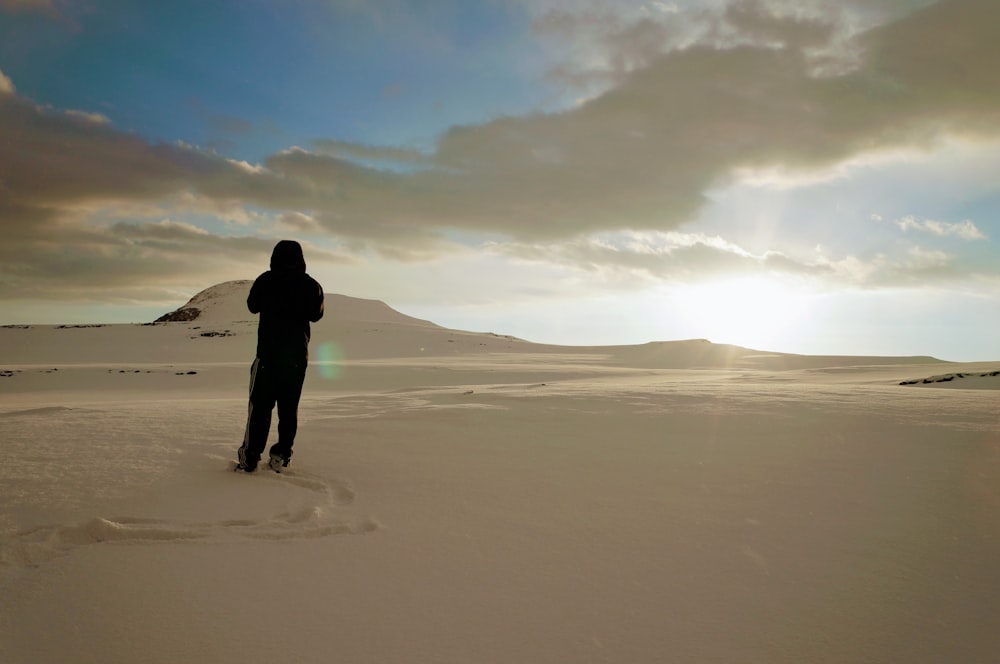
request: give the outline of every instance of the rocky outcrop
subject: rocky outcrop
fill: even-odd
[[[195,307],[183,307],[171,312],[165,314],[154,321],[154,323],[175,322],[187,322],[196,320],[201,313],[201,310]]]

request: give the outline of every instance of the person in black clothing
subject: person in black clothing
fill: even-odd
[[[269,449],[269,467],[278,472],[289,464],[297,428],[297,411],[308,362],[308,345],[310,338],[310,322],[318,322],[324,314],[324,297],[321,285],[306,273],[306,266],[301,246],[298,242],[283,239],[275,246],[271,257],[270,270],[260,275],[252,285],[247,301],[250,313],[260,314],[256,355],[251,371],[248,419],[244,439],[238,451],[237,471],[250,472],[256,470],[268,438],[273,410],[276,403],[278,414],[278,441]]]

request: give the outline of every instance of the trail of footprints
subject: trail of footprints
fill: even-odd
[[[198,522],[133,517],[95,518],[72,524],[44,526],[20,532],[0,540],[0,571],[11,568],[36,567],[54,558],[65,555],[82,546],[107,543],[142,544],[169,542],[218,541],[233,537],[260,540],[297,540],[368,533],[380,528],[378,522],[371,518],[349,521],[337,510],[353,503],[355,493],[348,483],[337,480],[332,481],[294,471],[286,471],[279,476],[262,472],[260,477],[238,478],[242,480],[280,482],[312,494],[317,498],[303,507],[281,512],[259,519],[234,519]]]

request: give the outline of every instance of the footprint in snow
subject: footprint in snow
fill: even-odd
[[[267,481],[278,482],[306,491],[319,497],[303,507],[280,512],[257,519],[227,519],[199,522],[126,516],[111,518],[98,517],[76,523],[41,526],[0,538],[0,570],[36,567],[54,558],[68,554],[79,547],[102,544],[152,544],[169,542],[180,543],[219,541],[232,537],[278,541],[314,539],[336,535],[365,534],[376,530],[381,526],[372,518],[347,520],[338,510],[353,502],[356,493],[348,483],[338,480],[330,481],[304,472],[288,471],[279,475],[261,471]]]

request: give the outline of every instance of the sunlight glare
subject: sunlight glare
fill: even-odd
[[[716,343],[729,343],[764,350],[780,351],[789,344],[797,344],[802,324],[810,310],[810,296],[803,288],[768,276],[750,276],[719,280],[686,286],[675,293],[673,298],[677,315],[683,318],[689,329],[704,330],[700,335]]]

